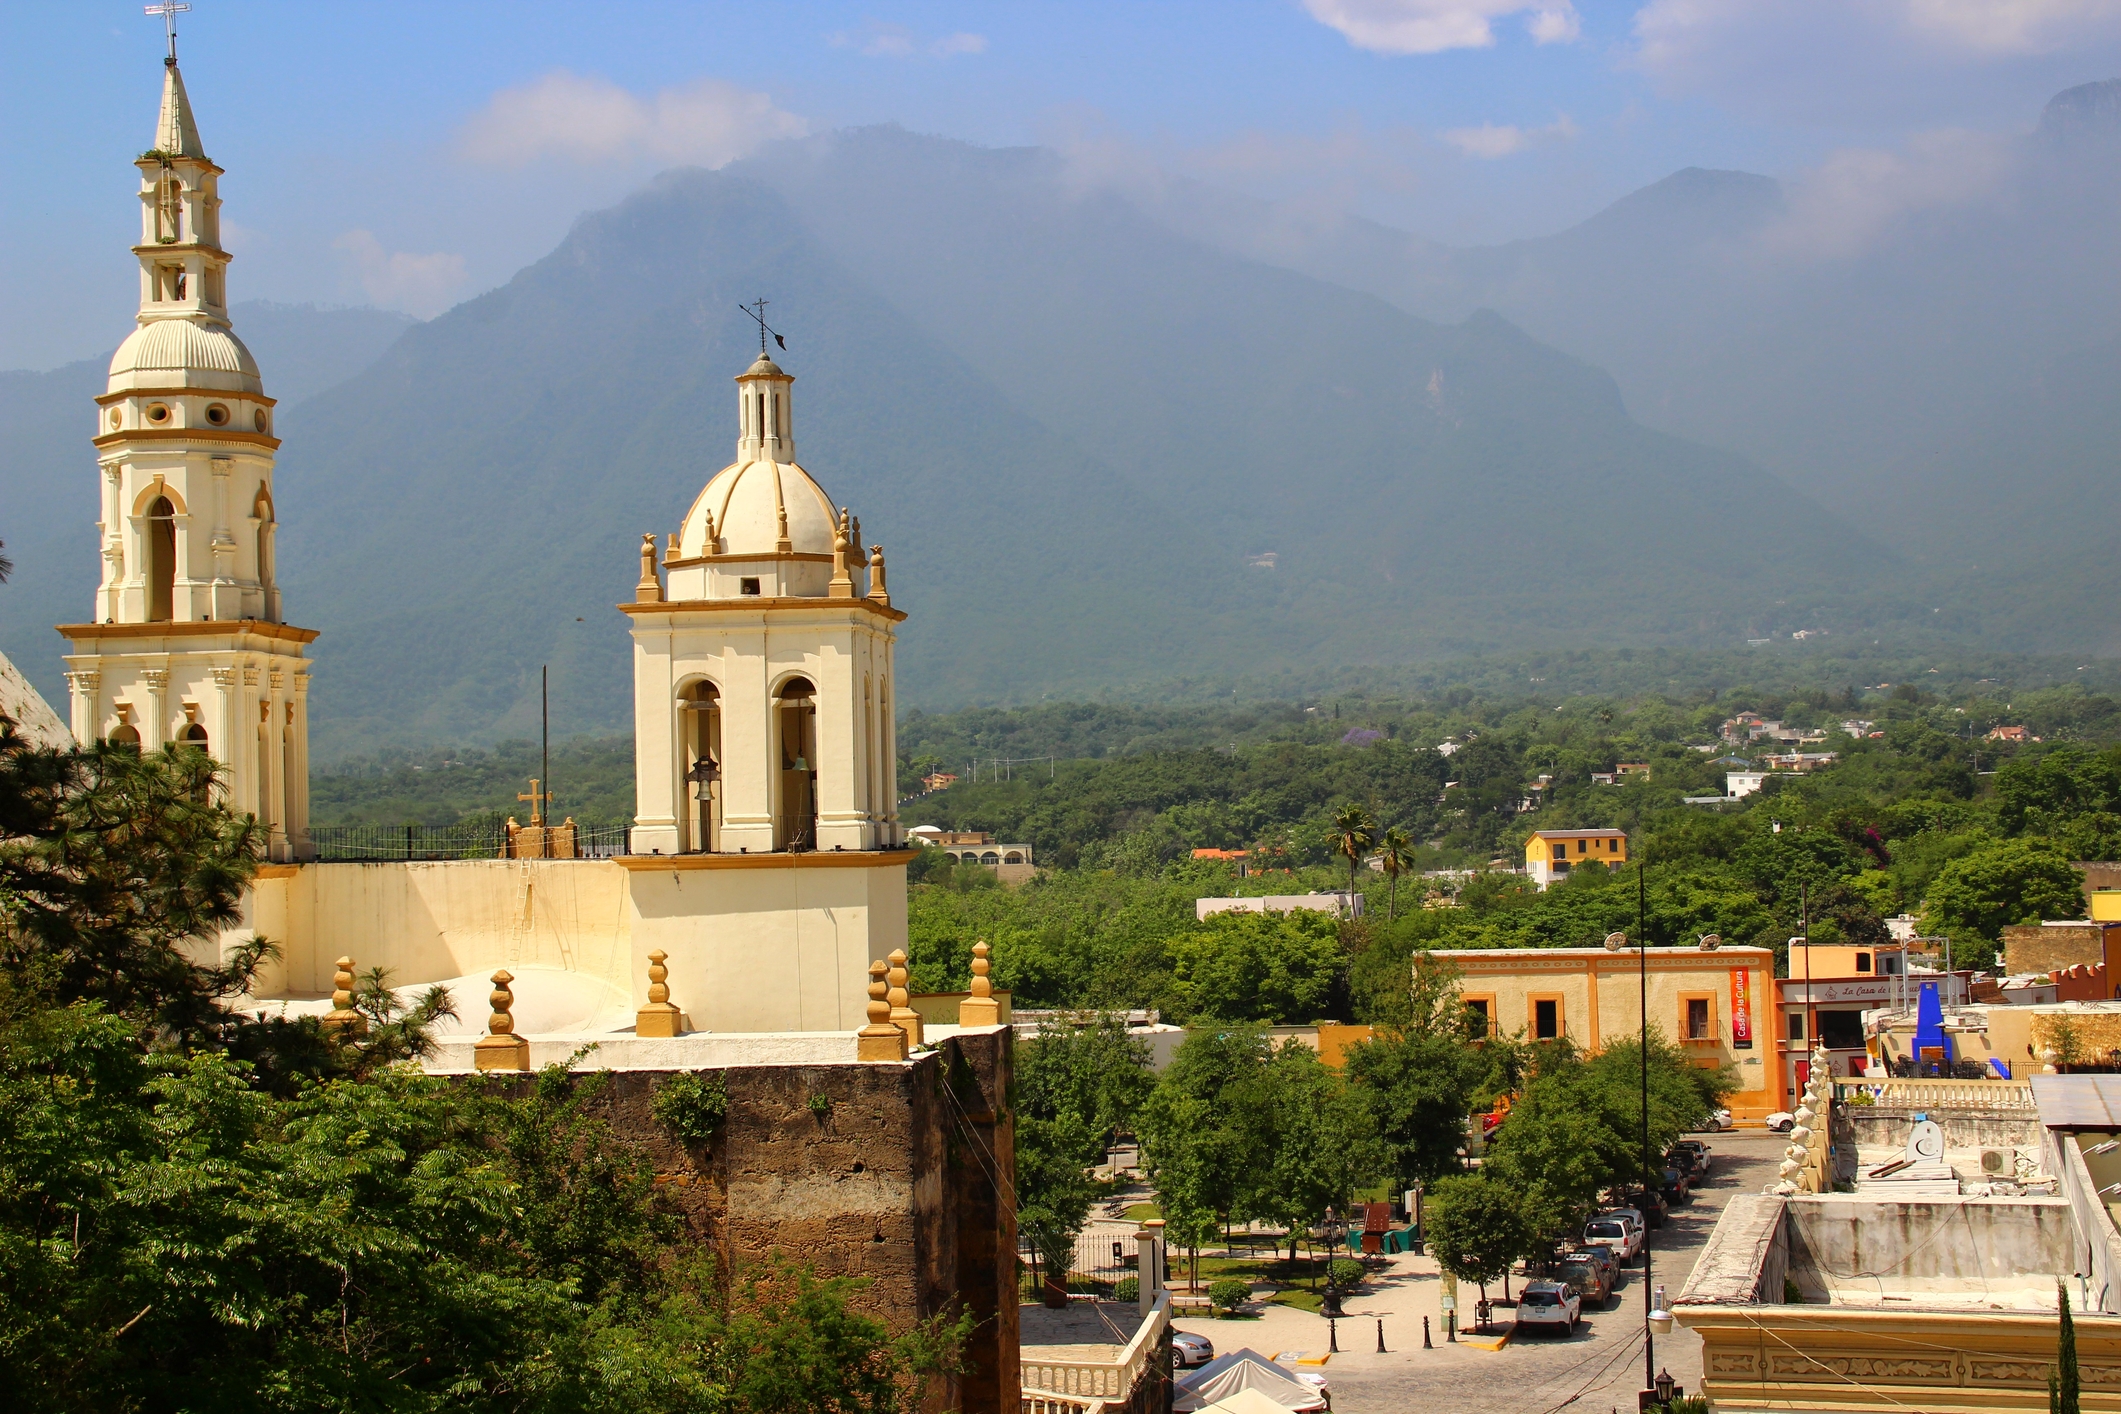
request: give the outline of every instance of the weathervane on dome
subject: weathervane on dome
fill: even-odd
[[[786,346],[784,337],[770,328],[764,317],[763,311],[769,302],[763,297],[759,297],[753,305],[740,304],[739,308],[758,324],[760,332],[760,348],[762,357],[766,352],[766,340],[769,334],[780,348],[785,351]]]
[[[144,5],[144,12],[147,16],[164,18],[168,42],[167,62],[173,65],[177,61],[175,16],[190,11],[191,5],[177,0],[159,0],[159,3]]]

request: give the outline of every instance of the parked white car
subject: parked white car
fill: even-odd
[[[1775,1133],[1788,1133],[1794,1125],[1795,1117],[1792,1112],[1775,1112],[1766,1116],[1765,1123],[1768,1130]]]
[[[1727,1107],[1714,1110],[1697,1128],[1705,1132],[1720,1132],[1732,1129],[1732,1113]]]
[[[1521,1291],[1516,1311],[1515,1326],[1519,1331],[1560,1329],[1564,1334],[1573,1334],[1581,1317],[1581,1298],[1574,1288],[1563,1282],[1539,1280],[1527,1284]]]
[[[1619,1214],[1600,1214],[1587,1222],[1583,1231],[1582,1240],[1584,1245],[1605,1247],[1613,1252],[1617,1260],[1623,1265],[1631,1261],[1641,1251],[1644,1234],[1639,1220],[1632,1221]]]

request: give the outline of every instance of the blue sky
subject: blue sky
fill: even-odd
[[[551,248],[579,212],[608,204],[664,166],[731,161],[774,137],[884,121],[986,145],[1049,143],[1087,168],[1156,168],[1327,211],[1352,210],[1447,242],[1484,243],[1555,231],[1681,166],[1740,168],[1793,178],[1861,151],[1890,157],[1944,133],[2022,133],[2058,88],[2121,74],[2121,0],[1222,0],[1218,3],[810,4],[304,3],[200,0],[180,23],[180,52],[208,151],[223,167],[233,297],[387,305],[425,316],[498,283]],[[151,138],[162,35],[137,0],[11,0],[0,112],[14,138],[1,159],[15,200],[0,215],[15,278],[0,284],[0,367],[44,367],[108,350],[124,332],[132,301],[133,157]]]

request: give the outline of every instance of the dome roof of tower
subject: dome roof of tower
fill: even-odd
[[[778,367],[766,353],[762,350],[756,360],[742,373],[736,376],[740,380],[762,377],[791,378]]]
[[[263,392],[258,367],[247,347],[229,329],[208,326],[185,319],[160,319],[138,326],[113,355],[109,370],[111,392],[133,387],[200,386],[234,391]]]
[[[828,496],[802,467],[794,463],[756,460],[731,464],[710,480],[688,514],[680,536],[681,553],[688,557],[709,553],[749,556],[774,555],[779,537],[779,508],[786,508],[788,538],[794,553],[829,555],[833,552],[837,513]],[[705,543],[707,515],[711,515],[720,544],[712,548]]]

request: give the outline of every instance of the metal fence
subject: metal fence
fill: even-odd
[[[1057,1275],[1071,1293],[1110,1296],[1120,1280],[1138,1276],[1139,1248],[1133,1230],[1101,1229],[1077,1234],[1066,1272]],[[1018,1251],[1021,1296],[1024,1300],[1039,1300],[1047,1274],[1045,1261],[1021,1238]]]
[[[498,858],[506,855],[506,826],[497,821],[434,826],[312,826],[310,836],[320,862],[367,862]]]
[[[310,836],[320,862],[368,862],[494,859],[510,857],[508,832],[504,821],[462,821],[446,826],[312,826]],[[593,827],[573,826],[574,853],[562,857],[608,859],[628,854],[630,826],[613,825]],[[518,857],[537,858],[542,838],[526,829],[518,842]],[[565,831],[557,826],[546,837],[556,850],[565,850]]]

